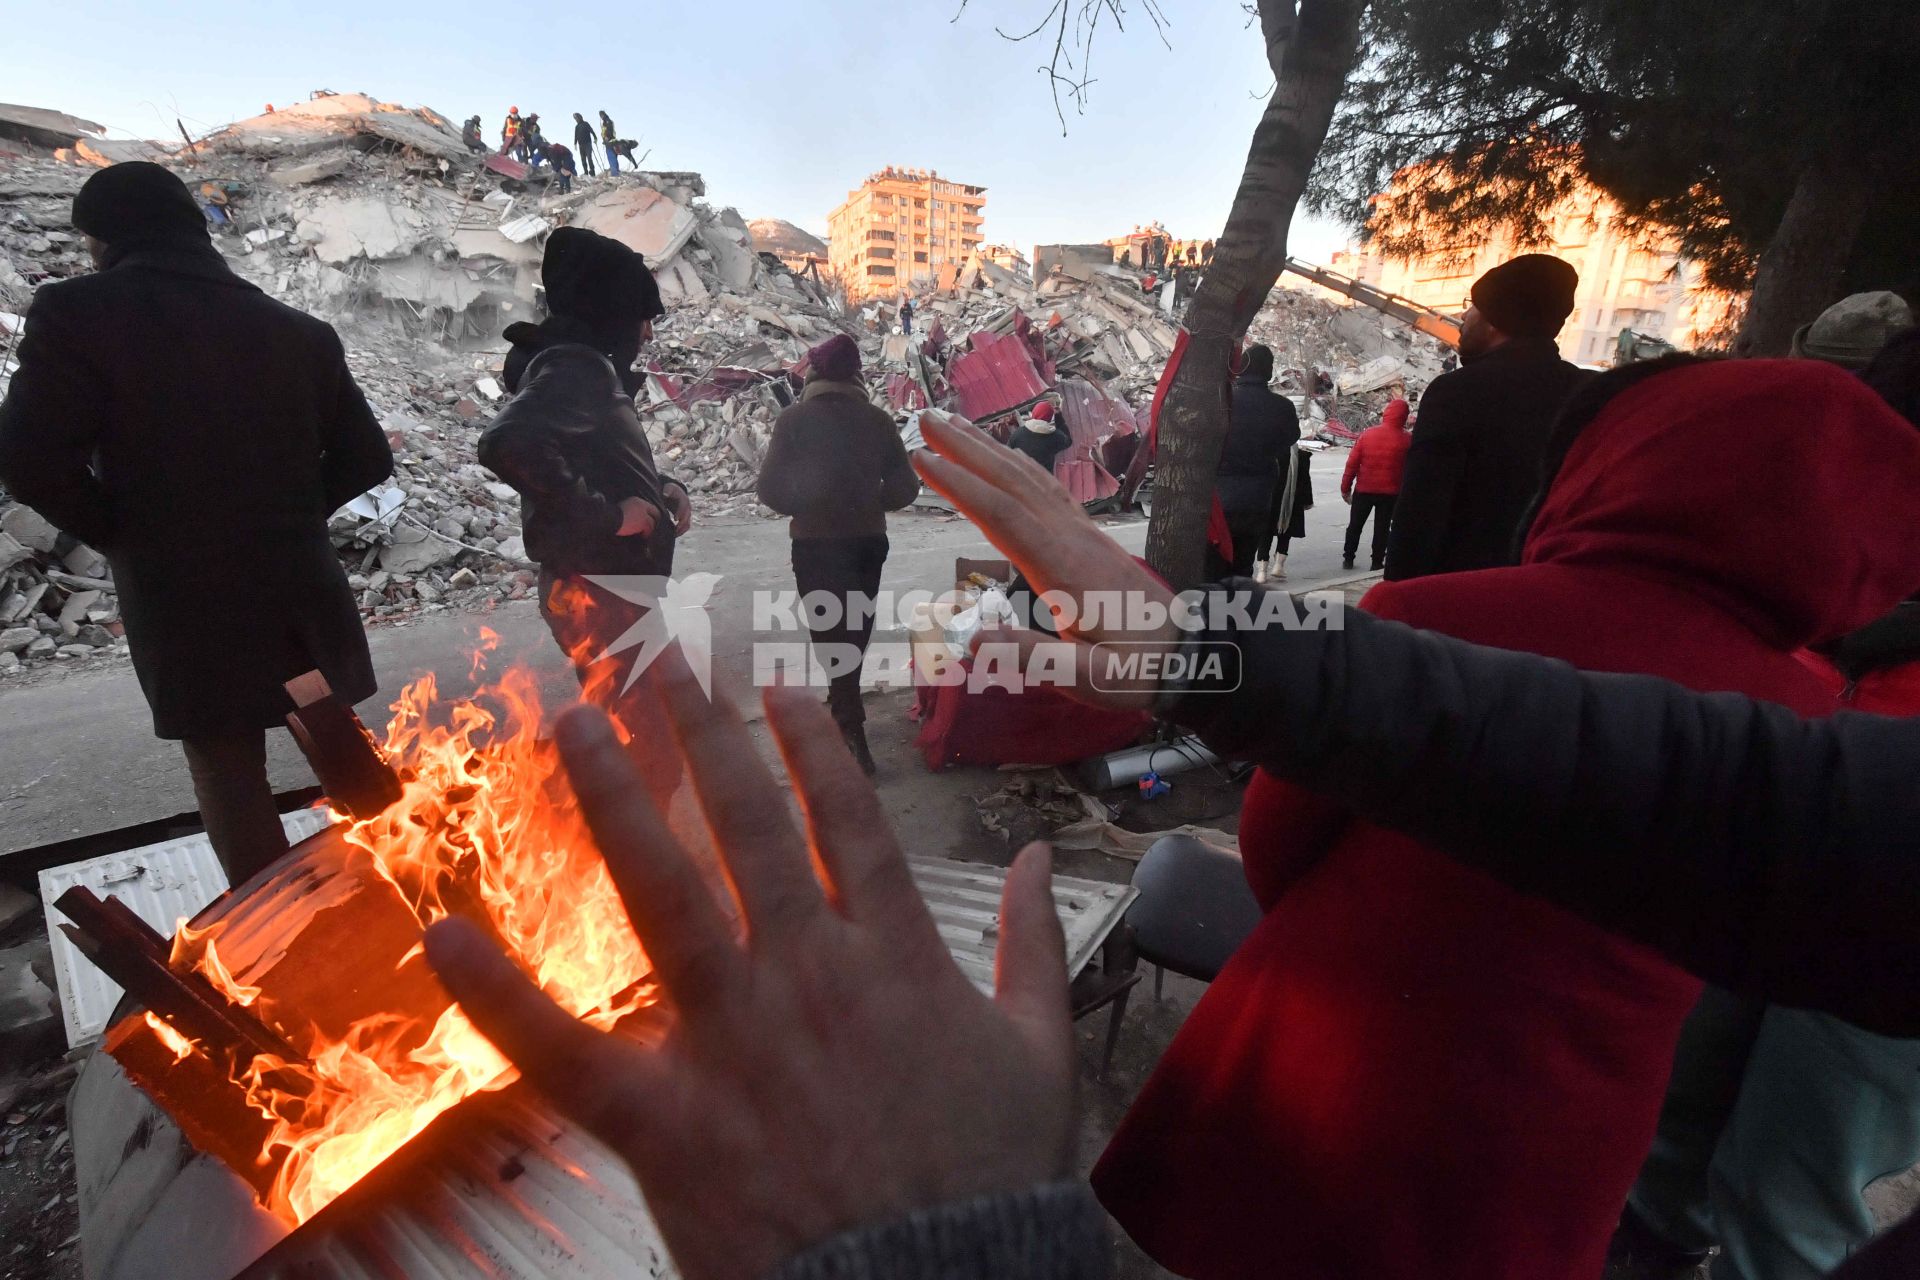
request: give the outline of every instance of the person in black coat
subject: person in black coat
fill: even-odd
[[[1547,255],[1527,253],[1489,270],[1475,282],[1460,339],[1461,368],[1436,378],[1423,393],[1393,522],[1384,575],[1390,581],[1515,563],[1518,526],[1538,488],[1549,428],[1571,392],[1591,375],[1560,358],[1555,338],[1573,308],[1578,277],[1571,265]]]
[[[1009,447],[1032,459],[1051,474],[1058,456],[1072,447],[1072,442],[1066,431],[1060,429],[1055,406],[1050,402],[1044,400],[1032,407],[1030,414],[1015,427],[1008,440]]]
[[[544,322],[511,324],[503,335],[512,343],[502,375],[513,396],[479,441],[478,460],[519,491],[527,553],[540,564],[539,590],[543,615],[591,699],[630,721],[637,715],[624,678],[636,652],[609,655],[609,649],[661,599],[673,570],[675,541],[691,525],[691,504],[684,484],[660,475],[633,401],[646,376],[631,367],[663,308],[655,280],[638,253],[616,241],[579,228],[560,228],[548,238],[542,271],[550,315]],[[606,577],[630,579],[623,591],[589,579]],[[645,726],[626,725],[638,738]]]
[[[1270,389],[1275,356],[1269,347],[1257,343],[1246,350],[1242,369],[1233,383],[1228,431],[1216,472],[1216,489],[1234,547],[1230,562],[1212,554],[1211,577],[1250,575],[1263,538],[1271,532],[1274,502],[1283,485],[1283,463],[1292,456],[1301,434],[1297,412],[1291,401]]]
[[[576,112],[572,116],[575,122],[574,141],[578,161],[584,166],[585,175],[590,178],[596,176],[596,137],[592,125],[585,121],[582,113]]]
[[[358,608],[326,529],[332,511],[392,473],[386,436],[350,373],[333,328],[268,297],[233,274],[209,239],[201,209],[176,175],[154,164],[136,161],[99,170],[75,197],[72,216],[100,270],[90,276],[46,285],[34,296],[10,394],[0,410],[0,475],[15,497],[106,555],[111,563],[132,658],[158,737],[182,741],[208,837],[235,884],[286,848],[265,766],[265,732],[293,709],[282,683],[316,667],[347,704],[371,697],[377,687]]]

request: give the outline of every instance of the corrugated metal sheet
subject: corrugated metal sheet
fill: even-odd
[[[366,1182],[259,1257],[236,1280],[620,1280],[677,1275],[626,1164],[518,1084],[470,1099],[436,1123]],[[930,858],[910,859],[910,869],[954,957],[977,987],[990,992],[999,903],[1007,872],[1002,868]],[[1119,921],[1136,894],[1132,887],[1057,876],[1052,887],[1066,936],[1069,970],[1078,974]],[[211,1240],[259,1227],[259,1215],[247,1209],[244,1183],[221,1167],[240,1195],[193,1193],[184,1226]],[[90,1112],[149,1106],[110,1059],[90,1062],[82,1086],[94,1100]],[[126,1260],[108,1273],[90,1272],[91,1280],[128,1280],[149,1275],[153,1257],[127,1245],[144,1228],[144,1217],[121,1226],[119,1239],[88,1239],[101,1256]],[[112,1201],[121,1171],[85,1168],[80,1173],[101,1201]],[[76,1134],[76,1150],[91,1153],[86,1160],[111,1159],[101,1143]],[[145,1187],[141,1204],[174,1204],[165,1188]],[[213,1175],[205,1160],[194,1160],[177,1177]],[[172,1123],[159,1116],[147,1129],[165,1128],[164,1139],[178,1137]],[[108,1124],[111,1117],[75,1118],[78,1125]],[[142,1177],[132,1159],[125,1175],[132,1182]]]
[[[978,989],[992,994],[994,961],[999,935],[998,909],[1007,874],[1004,868],[933,858],[908,858],[910,870],[952,955]],[[1069,976],[1079,975],[1138,894],[1131,886],[1056,876],[1051,886],[1066,938]]]
[[[101,1034],[122,994],[121,988],[81,955],[58,925],[66,920],[51,904],[68,889],[83,885],[100,896],[116,896],[162,934],[171,934],[180,920],[192,917],[228,888],[228,881],[205,834],[199,834],[40,871],[39,881],[69,1046],[90,1042]],[[302,809],[281,817],[290,843],[296,843],[327,827],[325,810]]]
[[[1062,399],[1062,414],[1073,445],[1055,460],[1055,473],[1078,502],[1087,502],[1111,496],[1119,490],[1118,481],[1098,462],[1101,443],[1116,435],[1136,433],[1140,427],[1133,408],[1083,378],[1065,378],[1058,386]]]
[[[995,335],[975,332],[972,350],[954,357],[947,371],[959,413],[968,418],[978,421],[1036,399],[1049,390],[1024,342],[1015,334]]]
[[[329,1208],[242,1273],[238,1280],[396,1280],[626,1280],[677,1276],[628,1167],[617,1156],[517,1085],[507,1092],[465,1103],[457,1137],[405,1155],[408,1177],[388,1180],[379,1201]]]

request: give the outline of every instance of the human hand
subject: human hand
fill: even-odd
[[[1037,593],[1047,597],[1062,639],[1074,645],[1074,685],[1062,691],[1097,705],[1133,709],[1150,706],[1158,685],[1142,683],[1119,688],[1113,680],[1094,681],[1098,645],[1124,643],[1132,653],[1146,647],[1172,651],[1180,644],[1179,628],[1169,615],[1175,600],[1173,592],[1100,529],[1052,474],[977,430],[953,425],[934,414],[923,415],[922,432],[929,450],[915,453],[913,463],[927,483],[950,499],[1022,573]],[[1006,643],[1018,646],[1022,663],[1034,647],[1058,642],[1038,631],[984,632],[982,644]]]
[[[676,536],[686,535],[693,521],[693,512],[688,492],[677,484],[662,486],[662,494],[669,513],[673,519]]]
[[[1352,505],[1352,496],[1350,492],[1343,490],[1342,494],[1343,502],[1348,505]]]
[[[656,683],[745,922],[742,942],[698,869],[670,834],[602,712],[582,707],[560,719],[556,736],[572,785],[675,1017],[657,1049],[576,1023],[465,920],[444,920],[427,931],[428,959],[475,1023],[520,1069],[527,1081],[628,1160],[679,1270],[690,1280],[756,1280],[797,1252],[839,1232],[954,1200],[1020,1189],[1064,1175],[1071,1163],[1074,1063],[1062,934],[1050,895],[1050,851],[1032,844],[1015,861],[1001,903],[996,997],[983,997],[958,970],[919,895],[875,794],[819,703],[804,690],[768,690],[767,720],[800,799],[807,835],[794,828],[783,787],[761,760],[739,714],[721,694],[708,702],[674,647],[642,677]]]
[[[617,533],[619,537],[646,536],[651,534],[659,517],[659,510],[651,503],[637,497],[629,497],[621,500],[619,504],[623,519]]]

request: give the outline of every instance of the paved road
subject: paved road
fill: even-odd
[[[145,706],[129,667],[117,664],[0,685],[0,855],[190,812],[194,805],[178,746],[152,738]],[[482,625],[501,636],[499,655],[534,665],[556,705],[571,695],[572,681],[532,603],[516,602],[487,614],[439,613],[372,631],[373,661],[384,679],[379,693],[359,710],[376,727],[402,685],[431,670],[445,693],[471,688],[470,667]],[[683,573],[704,568],[721,576],[710,605],[718,679],[736,688],[751,674],[752,593],[791,587],[785,522],[734,520],[696,527],[683,542],[676,564]],[[883,585],[889,591],[939,590],[951,584],[954,557],[995,555],[970,522],[915,512],[892,519],[892,548]],[[1317,467],[1321,504],[1309,517],[1309,537],[1295,546],[1288,585],[1298,588],[1344,576],[1338,568],[1340,532],[1346,514],[1334,488],[1335,460],[1329,456]],[[272,734],[270,761],[275,788],[289,790],[313,785],[311,773],[286,734]],[[1144,547],[1145,523],[1133,521],[1112,526],[1117,541],[1137,553]],[[209,614],[209,643],[218,644],[218,622]]]

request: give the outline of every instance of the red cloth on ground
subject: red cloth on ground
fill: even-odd
[[[1152,721],[1145,712],[1120,712],[1088,706],[1052,689],[1036,688],[1015,692],[995,686],[971,691],[964,685],[916,685],[916,702],[921,726],[914,742],[932,771],[958,764],[997,766],[1004,764],[1061,765],[1118,750],[1137,742]]]
[[[1371,1280],[1592,1280],[1653,1132],[1678,1033],[1699,985],[1655,954],[1264,774],[1248,792],[1240,831],[1249,879],[1268,913],[1192,1013],[1093,1172],[1093,1185],[1112,1214],[1164,1266],[1189,1277],[1353,1277]],[[1832,710],[1832,694],[1793,657],[1804,644],[1845,633],[1884,613],[1920,583],[1920,525],[1887,517],[1920,499],[1920,435],[1840,370],[1811,361],[1735,361],[1669,371],[1620,394],[1580,438],[1554,483],[1519,566],[1380,585],[1362,603],[1373,612],[1490,645],[1550,654],[1594,670],[1652,672],[1702,690],[1738,690],[1815,716]]]
[[[1409,413],[1406,401],[1395,399],[1388,404],[1381,423],[1361,433],[1350,450],[1341,483],[1341,493],[1346,497],[1356,492],[1366,494],[1397,494],[1401,487],[1411,434],[1403,425]]]

